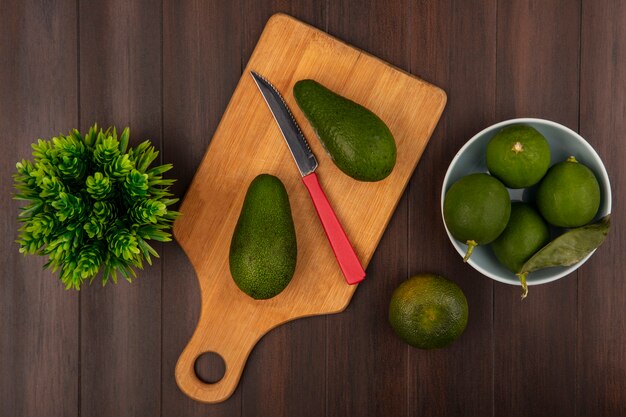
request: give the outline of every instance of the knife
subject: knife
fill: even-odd
[[[355,252],[321,186],[315,173],[318,163],[288,106],[276,88],[266,79],[257,73],[252,71],[250,72],[264,99],[278,125],[281,132],[289,148],[302,177],[303,182],[309,192],[315,208],[339,265],[348,284],[355,284],[365,279],[365,272]]]

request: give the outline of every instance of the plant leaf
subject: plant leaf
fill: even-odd
[[[557,237],[537,252],[525,263],[517,274],[522,284],[522,298],[525,298],[528,292],[526,281],[526,276],[530,273],[544,268],[560,266],[570,266],[575,264],[583,259],[602,244],[605,240],[610,228],[610,214],[594,223],[570,230]]]

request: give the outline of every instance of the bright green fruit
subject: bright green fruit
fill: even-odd
[[[256,299],[266,299],[276,296],[288,285],[295,271],[297,256],[297,245],[294,225],[289,201],[286,189],[278,178],[267,174],[261,174],[252,181],[246,194],[241,212],[231,241],[229,263],[231,274],[238,287],[247,294]]]
[[[597,179],[591,170],[571,156],[565,161],[554,165],[542,181],[537,192],[536,201],[540,212],[549,223],[555,226],[569,228],[582,226],[588,223],[596,216],[600,203],[600,189]]]
[[[501,180],[509,188],[522,188],[531,186],[539,182],[548,170],[550,162],[550,149],[547,141],[535,128],[525,125],[512,125],[504,128],[491,139],[487,146],[486,160],[490,173]]]
[[[396,145],[390,130],[380,118],[368,109],[350,100],[335,93],[313,80],[300,80],[294,86],[294,95],[298,105],[309,121],[329,155],[338,168],[351,177],[361,181],[378,181],[388,177],[396,163]]]
[[[511,206],[511,213],[509,221],[505,229],[502,233],[491,245],[494,253],[499,262],[512,272],[516,273],[520,272],[523,265],[529,259],[538,251],[549,242],[550,236],[548,226],[538,212],[530,204],[519,202],[514,202]]]
[[[468,245],[468,251],[463,260],[468,261],[475,246],[489,244],[499,236],[505,228],[509,219],[511,208],[510,198],[507,189],[495,178],[483,172],[466,176],[454,183],[446,193],[444,203],[444,220],[448,229],[454,238]]]
[[[432,274],[419,274],[402,283],[393,293],[389,308],[389,321],[396,334],[404,341],[412,346],[423,349],[441,348],[450,344],[462,334],[467,324],[468,316],[468,306],[466,298],[461,289],[453,282],[443,277]]]

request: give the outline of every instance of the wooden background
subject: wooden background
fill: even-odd
[[[626,214],[620,203],[626,188],[626,2],[615,0],[450,0],[446,1],[268,0],[183,1],[177,0],[0,0],[0,197],[0,416],[7,416],[582,416],[626,416]],[[284,11],[444,88],[448,95],[448,106],[369,267],[367,280],[357,291],[349,308],[343,314],[296,320],[269,333],[253,351],[236,393],[226,402],[216,405],[199,404],[185,397],[174,384],[174,364],[192,332],[199,313],[199,290],[192,268],[176,243],[161,246],[162,259],[132,284],[86,287],[79,293],[65,291],[54,275],[40,269],[44,260],[18,255],[16,237],[18,204],[10,199],[14,163],[29,155],[31,141],[94,123],[131,126],[133,139],[152,139],[162,151],[162,160],[175,164],[176,193],[182,196],[206,148],[268,16]],[[602,156],[610,176],[614,195],[613,228],[606,245],[576,273],[554,283],[532,288],[528,300],[519,302],[519,288],[492,282],[462,263],[444,234],[439,211],[439,191],[447,165],[461,145],[479,130],[496,121],[525,116],[552,119],[580,132]],[[423,352],[403,344],[392,333],[385,317],[392,289],[412,274],[432,270],[450,277],[464,289],[470,305],[470,322],[464,335],[451,348]],[[211,378],[213,360],[202,361],[199,373]]]

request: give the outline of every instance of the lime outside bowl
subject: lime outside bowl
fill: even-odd
[[[443,220],[443,204],[446,192],[459,178],[472,173],[483,172],[488,173],[486,162],[486,148],[490,139],[504,127],[513,124],[525,124],[533,127],[545,136],[551,148],[551,166],[573,155],[578,161],[591,169],[599,182],[601,193],[600,207],[594,221],[610,213],[612,199],[609,178],[601,159],[589,143],[574,131],[556,122],[533,118],[518,118],[504,121],[493,125],[479,132],[462,147],[450,163],[442,185],[441,200],[441,211]],[[499,263],[489,246],[477,246],[467,263],[484,275],[500,282],[520,286],[517,276]],[[527,278],[528,285],[535,285],[550,282],[566,276],[577,269],[592,256],[593,252],[579,262],[571,266],[547,268],[530,273]],[[512,201],[532,201],[537,186],[526,189],[508,189]],[[444,226],[449,238],[459,255],[463,258],[468,246],[453,238],[444,222]]]

